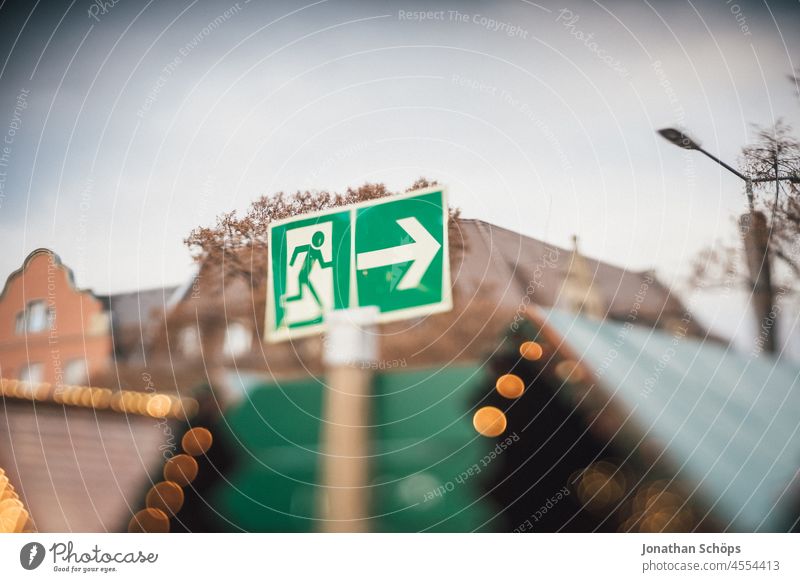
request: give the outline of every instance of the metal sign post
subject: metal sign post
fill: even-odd
[[[369,488],[370,399],[372,395],[372,365],[377,359],[377,339],[375,325],[378,314],[376,307],[336,311],[331,315],[324,347],[324,362],[326,366],[326,384],[321,445],[322,451],[322,487],[320,491],[318,514],[322,517],[320,530],[326,532],[369,532],[370,493]]]

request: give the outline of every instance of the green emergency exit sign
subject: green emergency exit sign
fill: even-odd
[[[448,209],[445,189],[437,187],[299,216],[272,223],[269,228],[268,290],[266,331],[268,341],[280,341],[324,331],[327,314],[334,310],[368,306],[378,306],[380,321],[392,321],[446,311],[452,308],[448,252]]]

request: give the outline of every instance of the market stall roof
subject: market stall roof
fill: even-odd
[[[165,458],[176,453],[183,421],[195,413],[198,406],[195,400],[152,391],[134,391],[66,385],[33,384],[0,378],[0,436],[0,478],[4,470],[30,514],[32,530],[43,532],[90,532],[115,531],[127,523],[138,502],[141,491],[161,469]]]
[[[677,469],[676,477],[689,485],[694,494],[703,499],[724,528],[735,531],[787,531],[795,526],[800,487],[800,366],[762,354],[746,355],[714,342],[705,342],[682,335],[609,321],[596,321],[571,313],[552,309],[542,311],[545,326],[555,331],[569,348],[591,371],[616,404],[629,412],[643,439],[651,438],[662,444],[667,458]]]

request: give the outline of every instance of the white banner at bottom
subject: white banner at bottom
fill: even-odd
[[[108,581],[182,579],[189,575],[200,580],[366,580],[428,580],[444,576],[457,580],[517,580],[518,576],[574,580],[583,577],[607,580],[800,580],[799,538],[792,534],[312,534],[11,534],[0,536],[0,570],[3,580],[104,580]]]

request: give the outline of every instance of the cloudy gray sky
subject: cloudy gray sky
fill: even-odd
[[[322,0],[315,2],[197,1],[95,3],[78,0],[71,2],[3,2],[0,6],[0,125],[7,149],[0,193],[0,274],[11,272],[34,247],[51,246],[75,270],[78,283],[104,293],[181,282],[190,272],[191,260],[181,241],[193,226],[210,223],[219,212],[245,207],[258,194],[309,188],[341,189],[370,180],[401,190],[421,174],[449,185],[452,203],[473,216],[564,246],[577,233],[587,254],[635,269],[654,267],[667,282],[678,283],[695,251],[721,237],[735,238],[732,216],[744,208],[741,183],[705,158],[689,155],[661,140],[653,129],[681,123],[718,155],[732,162],[752,135],[752,124],[768,125],[780,117],[800,128],[800,101],[787,77],[800,63],[800,3],[711,0],[656,2],[393,2]]]

